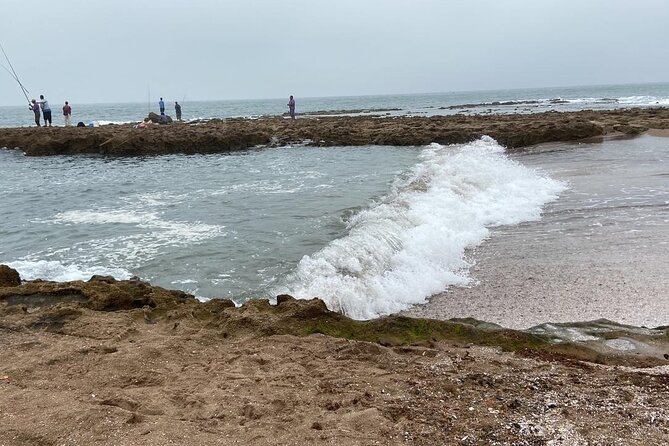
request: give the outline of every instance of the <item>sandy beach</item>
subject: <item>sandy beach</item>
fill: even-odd
[[[16,273],[1,267],[0,326],[4,341],[0,346],[0,442],[3,446],[80,444],[153,445],[176,444],[324,444],[368,445],[379,444],[611,444],[622,439],[629,445],[661,445],[669,439],[669,421],[667,383],[666,337],[662,332],[637,334],[622,328],[597,342],[555,344],[538,335],[487,328],[470,323],[384,318],[372,323],[356,322],[326,310],[321,301],[298,301],[283,297],[277,306],[254,300],[237,309],[227,300],[203,304],[181,292],[172,292],[135,281],[118,282],[103,276],[84,282],[58,284],[36,281],[16,286]],[[614,339],[631,340],[647,347],[643,353],[615,350]]]

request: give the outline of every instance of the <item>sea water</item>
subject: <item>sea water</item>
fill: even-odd
[[[329,307],[361,319],[392,313],[424,302],[432,295],[454,287],[473,286],[471,266],[476,263],[475,249],[501,233],[495,227],[526,232],[529,222],[540,222],[547,204],[561,204],[565,197],[585,197],[570,194],[573,180],[552,169],[553,155],[537,153],[536,158],[507,156],[494,140],[484,138],[466,145],[410,147],[288,147],[223,154],[115,158],[96,156],[25,157],[20,151],[0,150],[0,261],[18,269],[24,279],[85,280],[95,274],[111,275],[120,279],[136,276],[162,286],[181,289],[202,298],[233,298],[238,304],[252,297],[271,298],[280,293],[323,298]],[[300,112],[334,110],[347,114],[397,114],[504,113],[668,105],[669,84],[636,85],[368,97],[299,99]],[[186,118],[202,118],[281,114],[286,101],[278,100],[201,102],[184,108]],[[137,120],[146,114],[147,104],[78,105],[78,119],[121,122]],[[620,170],[610,176],[611,184],[621,175],[638,175],[666,185],[666,174],[640,174],[633,144],[616,146],[623,153]],[[0,107],[0,126],[25,125],[21,107]],[[577,160],[578,167],[586,175],[597,171],[606,160]],[[643,241],[625,237],[636,232],[633,228],[617,242],[643,249]],[[666,200],[655,207],[643,207],[655,216],[666,210]],[[560,152],[568,164],[580,152],[567,150]],[[603,193],[603,200],[618,200],[615,188]],[[666,217],[651,220],[666,230]],[[656,163],[667,162],[661,152]],[[611,243],[609,239],[600,248],[605,251]]]
[[[302,258],[295,271],[289,278],[286,292],[302,298],[318,296],[325,300],[329,307],[355,318],[365,319],[402,310],[411,305],[425,302],[426,298],[450,286],[469,284],[468,263],[464,250],[478,245],[488,237],[490,227],[509,225],[540,218],[542,205],[557,198],[566,185],[535,170],[529,169],[507,158],[502,147],[490,138],[485,137],[471,144],[448,146],[433,144],[421,150],[418,163],[413,167],[406,179],[396,181],[390,193],[378,202],[354,215],[347,223],[346,234],[330,243],[320,251]]]
[[[598,110],[637,107],[669,106],[669,83],[652,84],[566,87],[484,91],[394,95],[308,98],[300,97],[299,92],[289,92],[296,95],[298,113],[319,113],[353,115],[411,116],[451,115],[456,113],[475,114],[506,113],[532,113],[548,111],[572,111],[586,109]],[[256,117],[281,115],[287,112],[287,98],[252,100],[189,100],[185,98],[171,98],[165,93],[168,115],[174,116],[173,100],[179,101],[182,105],[183,119],[189,120],[237,117],[256,118]],[[137,122],[145,118],[150,111],[158,112],[158,98],[130,103],[87,104],[78,102],[75,97],[61,98],[50,97],[46,94],[52,107],[55,125],[63,125],[63,120],[60,110],[65,100],[69,101],[73,109],[72,118],[75,123],[80,122],[101,124]],[[33,115],[27,106],[9,106],[0,102],[0,127],[34,126]]]
[[[24,279],[38,278],[61,281],[90,278],[94,274],[111,275],[121,279],[137,276],[154,284],[186,291],[203,298],[231,298],[239,303],[251,297],[271,298],[283,291],[302,298],[321,297],[332,308],[361,319],[394,312],[419,302],[451,285],[461,285],[469,281],[464,251],[486,239],[489,227],[539,219],[543,203],[556,199],[566,185],[509,159],[495,141],[486,137],[470,144],[450,146],[432,145],[421,147],[288,147],[215,155],[177,155],[124,158],[86,156],[26,157],[17,151],[0,151],[0,208],[5,219],[0,227],[0,262],[16,268]]]

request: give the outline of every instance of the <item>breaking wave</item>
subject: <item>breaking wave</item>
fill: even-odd
[[[284,291],[300,298],[320,297],[330,308],[357,319],[368,319],[396,312],[426,301],[428,297],[454,285],[466,285],[470,281],[468,270],[471,265],[465,258],[465,250],[478,245],[488,237],[490,227],[540,219],[543,204],[555,199],[567,186],[539,172],[525,167],[507,157],[502,146],[488,136],[469,144],[449,146],[434,144],[426,147],[408,179],[396,181],[392,193],[370,208],[360,212],[348,221],[347,235],[334,241],[315,254],[303,257]]]

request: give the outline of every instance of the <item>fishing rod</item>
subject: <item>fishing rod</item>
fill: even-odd
[[[27,92],[28,96],[30,93],[20,81],[19,79],[15,77],[13,73],[5,66],[1,64],[0,63],[0,67],[4,69],[13,79],[17,81],[23,91],[24,91],[24,96]]]
[[[1,66],[12,78],[16,80],[16,78],[12,72],[5,66],[2,64],[0,64],[0,68]]]
[[[7,54],[4,49],[4,48],[1,43],[0,45],[0,49],[2,52],[11,70],[12,77],[15,79],[21,88],[24,95],[28,103],[30,104],[30,100],[28,97],[28,92],[21,82]],[[9,72],[7,68],[3,66],[4,69]]]

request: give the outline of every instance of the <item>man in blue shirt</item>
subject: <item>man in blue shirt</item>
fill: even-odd
[[[163,114],[164,114],[165,110],[165,105],[162,97],[161,96],[159,103],[160,113]]]

